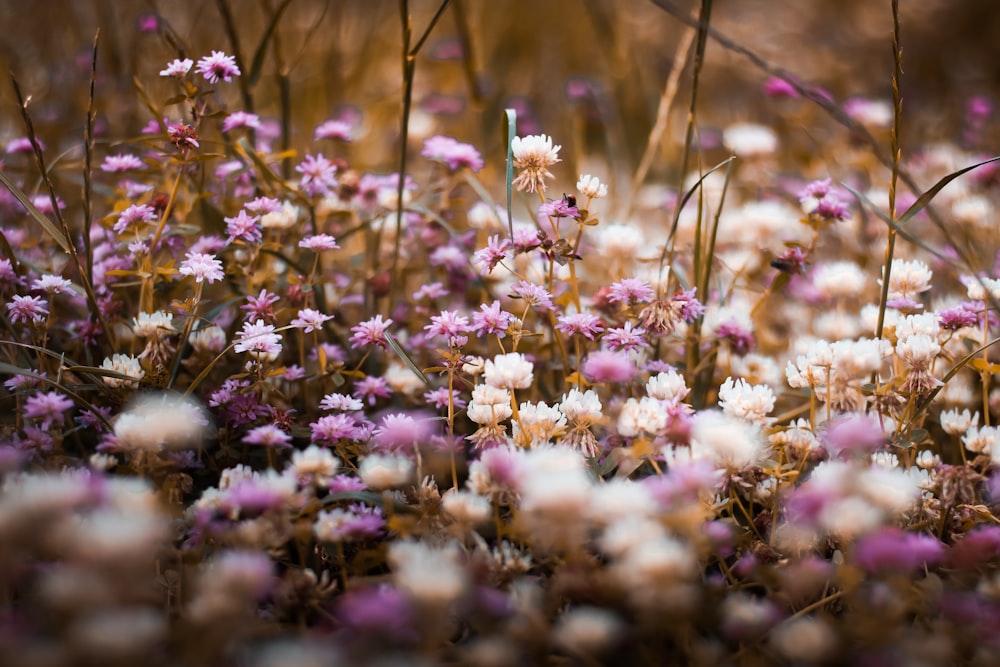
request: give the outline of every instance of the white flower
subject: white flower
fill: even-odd
[[[964,409],[961,413],[956,408],[948,410],[942,411],[939,418],[942,429],[947,433],[951,435],[960,435],[978,426],[980,416],[978,411],[971,413],[969,409]]]
[[[533,380],[533,364],[520,353],[513,352],[499,355],[485,362],[484,375],[486,383],[494,387],[509,389],[521,389],[530,387]]]
[[[106,376],[102,378],[105,384],[111,387],[134,387],[140,379],[144,378],[145,372],[141,367],[139,359],[129,355],[115,354],[110,358],[105,358],[102,364],[101,368],[134,378],[134,380],[129,380]]]
[[[655,399],[650,397],[644,397],[640,399],[629,398],[620,412],[618,422],[618,432],[625,437],[634,437],[644,432],[653,436],[666,428],[666,414],[659,402]]]
[[[566,416],[559,409],[549,406],[545,402],[531,403],[520,403],[518,420],[514,424],[513,438],[519,445],[534,447],[547,443],[565,433],[567,426]]]
[[[968,275],[962,275],[960,279],[967,289],[967,295],[970,300],[979,301],[995,300],[1000,299],[1000,279],[993,279],[985,277]]]
[[[576,186],[577,190],[584,196],[595,199],[605,197],[608,191],[607,186],[601,183],[598,177],[585,174],[580,176]]]
[[[599,397],[593,389],[583,392],[575,388],[568,393],[563,395],[559,408],[572,424],[579,425],[588,425],[598,422],[603,419],[602,405]]]
[[[848,261],[837,261],[823,264],[816,269],[813,275],[813,286],[823,295],[830,298],[847,298],[856,297],[862,294],[868,278],[862,270],[856,263]]]
[[[719,389],[719,404],[725,414],[734,417],[763,426],[769,424],[768,414],[774,409],[775,397],[771,389],[765,385],[751,385],[741,378],[734,381],[730,376]]]
[[[134,333],[138,336],[146,338],[154,338],[158,339],[171,333],[177,333],[172,324],[173,315],[163,311],[157,311],[152,313],[140,312],[133,320],[133,327]]]
[[[398,588],[407,593],[419,602],[435,608],[444,606],[460,597],[466,590],[468,583],[468,572],[460,560],[461,551],[456,543],[450,543],[441,549],[418,541],[398,541],[389,546],[387,560],[393,570],[393,577]]]
[[[598,238],[597,247],[602,248],[602,254],[610,259],[621,261],[633,261],[636,257],[645,242],[642,231],[637,226],[614,223],[598,227]]]
[[[993,426],[983,426],[978,428],[972,425],[961,439],[966,449],[972,452],[994,455],[1000,448],[996,447],[997,442],[1000,437],[1000,428]]]
[[[318,481],[334,476],[341,462],[327,449],[312,444],[304,450],[293,452],[291,467],[297,477],[315,477]]]
[[[653,398],[666,401],[682,401],[688,394],[690,390],[686,386],[683,376],[673,370],[665,372],[661,372],[647,380],[646,389],[647,395]]]
[[[383,376],[390,388],[397,393],[407,395],[412,395],[419,390],[424,389],[425,385],[419,376],[406,366],[401,363],[394,363],[390,363]]]
[[[940,345],[928,336],[923,334],[917,334],[898,341],[896,347],[896,354],[914,369],[925,369],[934,359],[941,350]]]
[[[200,445],[208,422],[200,407],[190,400],[180,396],[164,394],[144,396],[119,415],[114,425],[114,433],[119,445],[125,450],[137,450],[158,451],[165,448],[196,447]]]
[[[759,427],[723,413],[717,410],[710,409],[699,412],[692,417],[691,448],[692,458],[707,458],[719,467],[731,470],[738,470],[758,463],[766,456],[767,449]]]
[[[923,261],[894,259],[891,266],[888,295],[888,299],[912,299],[918,294],[927,291],[931,288],[930,282],[933,274],[929,267]],[[882,285],[882,280],[878,280],[879,284]]]
[[[939,320],[936,314],[928,312],[903,316],[898,319],[895,323],[895,332],[898,339],[905,339],[911,336],[918,335],[924,335],[936,340],[940,330]]]
[[[370,454],[361,460],[358,471],[358,475],[365,484],[373,489],[378,490],[401,487],[411,480],[414,472],[414,465],[410,460],[402,457],[386,456],[375,454]]]
[[[224,330],[215,324],[201,329],[191,334],[189,338],[189,342],[196,352],[201,352],[211,354],[218,354],[225,347],[226,341],[226,335]]]
[[[723,143],[738,156],[746,158],[773,154],[777,149],[778,145],[777,136],[771,128],[762,125],[750,123],[737,123],[726,128],[723,132]]]
[[[547,167],[560,161],[558,153],[562,146],[554,146],[551,138],[544,134],[522,137],[516,137],[510,142],[515,166],[522,171],[513,182],[521,191],[527,189],[529,193],[538,190],[542,192],[546,190],[545,178],[553,178]]]
[[[298,218],[299,208],[288,201],[284,201],[279,210],[267,213],[262,216],[260,220],[261,227],[265,229],[288,229],[295,225]]]
[[[486,522],[491,518],[492,508],[490,501],[484,496],[468,491],[453,489],[443,495],[441,501],[444,512],[460,523],[470,525],[478,525]]]

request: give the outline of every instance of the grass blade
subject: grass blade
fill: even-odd
[[[506,210],[509,229],[511,239],[513,240],[512,197],[513,165],[513,156],[512,143],[513,139],[516,135],[516,123],[517,115],[514,109],[509,108],[504,111],[503,133],[504,145],[506,149],[506,166],[505,177],[506,199]]]
[[[33,219],[40,224],[43,229],[48,233],[65,252],[72,254],[72,249],[68,240],[60,229],[34,206],[30,200],[10,179],[4,171],[0,171],[0,181],[22,205]]]
[[[391,333],[385,331],[385,337],[390,346],[393,350],[416,375],[429,387],[432,385],[423,372],[419,369],[408,355],[402,348]]]
[[[919,197],[899,218],[899,224],[904,224],[924,209],[937,194],[947,185],[952,181],[962,175],[981,166],[1000,160],[1000,156],[996,156],[951,173],[941,179],[933,186]]]

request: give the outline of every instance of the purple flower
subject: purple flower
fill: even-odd
[[[145,167],[145,163],[139,158],[130,154],[115,154],[117,155],[106,156],[101,166],[101,170],[107,172],[124,172],[136,169],[141,169]]]
[[[854,559],[861,568],[872,573],[881,571],[911,574],[926,566],[940,562],[944,553],[944,547],[940,541],[933,536],[906,532],[894,527],[889,527],[862,537],[857,541],[853,553]]]
[[[280,211],[282,207],[280,202],[276,199],[264,196],[260,196],[245,204],[244,208],[251,213],[257,215],[262,215],[270,213],[274,213]]]
[[[237,352],[246,352],[257,358],[276,358],[282,348],[280,334],[274,333],[275,327],[260,320],[253,323],[245,322],[241,330],[237,335],[238,341],[233,348]]]
[[[836,418],[829,423],[822,433],[822,442],[830,452],[837,455],[858,452],[868,454],[873,452],[887,444],[888,440],[887,436],[875,418],[865,414],[851,414]]]
[[[798,91],[787,81],[778,77],[770,77],[765,82],[763,86],[763,92],[767,97],[782,98],[796,98],[800,97]]]
[[[414,301],[429,300],[438,299],[447,296],[449,292],[440,281],[423,285],[411,295]]]
[[[486,247],[475,252],[473,259],[474,263],[482,265],[480,271],[483,275],[487,275],[491,273],[498,263],[504,260],[511,247],[511,241],[508,239],[501,240],[498,234],[488,237],[488,243]]]
[[[449,393],[450,395],[452,404],[455,410],[460,410],[466,407],[467,403],[464,399],[460,398],[458,390],[453,390],[449,391],[447,387],[443,387],[429,391],[423,394],[423,397],[427,403],[433,405],[440,410],[447,409],[449,401]]]
[[[514,315],[503,310],[499,301],[495,300],[490,304],[480,304],[480,311],[472,315],[472,324],[470,331],[476,332],[479,337],[493,335],[504,338],[508,328],[515,319]]]
[[[44,430],[48,430],[54,425],[59,425],[63,424],[67,415],[74,405],[72,400],[56,391],[32,395],[25,402],[23,412],[25,418],[40,420],[40,427]]]
[[[593,341],[604,328],[600,317],[590,313],[575,313],[559,316],[555,328],[570,336],[577,335],[581,335]]]
[[[686,291],[682,290],[674,294],[671,301],[671,306],[676,312],[679,320],[689,324],[693,323],[704,314],[705,308],[703,304],[696,298],[696,288],[692,288]]]
[[[327,139],[335,139],[346,142],[352,141],[353,137],[353,129],[351,124],[345,121],[339,120],[328,120],[316,127],[314,133],[314,140]]]
[[[294,169],[302,175],[300,186],[305,193],[311,197],[325,196],[332,189],[336,187],[335,173],[337,169],[335,165],[321,154],[314,155],[307,154],[302,162]]]
[[[551,294],[541,286],[529,282],[525,280],[520,280],[511,287],[512,298],[518,297],[522,299],[530,306],[541,312],[555,309]]]
[[[431,323],[423,328],[431,336],[441,336],[449,339],[466,338],[462,335],[471,331],[468,318],[458,313],[458,311],[451,311],[443,310],[439,315],[430,317]]]
[[[222,126],[222,132],[228,132],[238,127],[244,127],[252,129],[259,129],[261,125],[258,114],[249,113],[242,111],[235,111],[227,116],[224,120]]]
[[[429,159],[446,164],[450,171],[454,172],[463,167],[467,167],[474,172],[481,170],[484,165],[481,155],[471,144],[462,143],[450,137],[439,135],[426,139],[421,155]]]
[[[225,276],[222,264],[214,255],[209,254],[189,252],[180,267],[179,272],[182,275],[188,275],[193,276],[198,283],[206,281],[210,284],[223,279]]]
[[[27,137],[21,137],[11,140],[8,144],[6,150],[6,154],[11,154],[24,153],[29,154],[34,151],[32,140]],[[36,138],[34,145],[37,145],[40,150],[44,150],[45,147],[41,140]]]
[[[322,416],[316,421],[310,424],[313,442],[329,445],[334,445],[342,440],[357,440],[365,435],[364,430],[359,430],[357,421],[350,415],[343,413]]]
[[[328,250],[337,249],[340,247],[337,243],[334,237],[327,234],[318,234],[316,235],[310,235],[302,238],[299,243],[299,247],[305,248],[317,252]]]
[[[247,444],[256,445],[272,448],[289,448],[292,439],[291,435],[273,424],[267,424],[251,429],[243,438],[243,442]]]
[[[263,239],[262,230],[259,224],[260,217],[256,216],[249,216],[245,210],[241,210],[237,216],[224,218],[227,225],[226,229],[228,236],[227,243],[232,244],[236,239],[247,244],[254,245],[261,243]]]
[[[376,316],[351,328],[352,335],[349,339],[354,349],[365,347],[369,345],[376,345],[384,349],[387,348],[388,344],[385,335],[388,328],[394,321],[390,319],[383,321],[381,314],[377,314]]]
[[[122,212],[113,227],[114,231],[120,235],[125,233],[133,225],[137,226],[151,222],[156,219],[156,213],[154,208],[150,206],[142,204],[143,205],[131,205]]]
[[[538,211],[539,217],[562,218],[566,217],[571,218],[578,218],[580,215],[578,208],[570,203],[566,198],[556,200],[548,200],[544,203],[540,205]]]
[[[587,355],[581,367],[582,374],[589,381],[595,383],[621,383],[628,382],[634,377],[636,369],[629,355],[623,352],[605,351],[596,351]]]
[[[622,327],[618,328],[611,328],[606,331],[602,338],[603,343],[612,351],[619,351],[630,352],[638,350],[649,345],[648,341],[645,338],[645,330],[641,328],[633,328],[631,321],[626,321]]]
[[[980,319],[979,314],[980,307],[971,302],[963,302],[956,306],[939,311],[938,316],[939,324],[942,329],[955,330],[967,327],[973,327],[978,325]]]
[[[417,446],[425,442],[432,435],[434,422],[422,414],[417,419],[411,415],[403,413],[390,413],[383,417],[380,424],[372,431],[373,443],[373,450],[377,451],[396,452],[403,450],[412,451]]]
[[[229,83],[234,76],[240,76],[241,72],[235,62],[235,57],[227,55],[223,52],[213,50],[210,56],[203,57],[197,62],[196,72],[203,75],[206,80],[211,84],[215,84],[221,79]]]
[[[369,376],[356,382],[354,389],[353,396],[359,400],[365,401],[372,406],[376,403],[378,398],[388,398],[392,395],[392,391],[389,387],[387,382],[384,378],[372,376]]]
[[[1000,526],[992,525],[985,525],[970,531],[960,540],[955,542],[951,547],[946,558],[946,564],[950,567],[961,569],[971,569],[980,567],[1000,556]]]
[[[716,331],[716,335],[719,340],[728,342],[733,353],[739,356],[745,355],[753,349],[755,341],[752,332],[747,330],[734,319],[732,319],[719,325]]]
[[[321,331],[324,323],[329,320],[333,319],[333,316],[324,314],[314,309],[301,309],[297,317],[290,322],[292,326],[304,329],[305,334],[315,331]]]
[[[200,147],[199,138],[193,127],[182,122],[179,122],[168,125],[168,132],[170,140],[178,150],[189,150]]]
[[[31,287],[34,290],[44,291],[50,294],[59,294],[68,293],[72,287],[72,282],[59,276],[44,273],[41,277],[33,281]]]
[[[409,599],[404,593],[389,585],[383,584],[376,587],[359,590],[355,589],[339,598],[336,613],[337,617],[348,632],[347,636],[356,638],[360,642],[368,641],[373,636],[380,636],[398,642],[414,641],[419,637],[413,626],[415,619],[415,612]]]
[[[246,311],[245,319],[251,321],[262,320],[266,322],[272,322],[276,319],[272,306],[280,300],[280,297],[276,294],[268,292],[266,288],[261,290],[260,294],[256,297],[252,296],[247,297],[247,303],[239,308]]]
[[[16,323],[20,321],[25,323],[32,322],[36,323],[41,322],[47,317],[49,313],[47,304],[41,297],[13,295],[11,302],[6,304],[12,322]]]
[[[636,278],[624,278],[611,284],[608,299],[611,303],[620,303],[628,305],[639,303],[649,303],[655,296],[655,292],[647,281]]]

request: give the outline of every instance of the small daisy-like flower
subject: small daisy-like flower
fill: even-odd
[[[26,399],[24,404],[23,413],[25,418],[40,421],[40,427],[47,430],[53,426],[63,424],[67,415],[74,405],[72,400],[56,391],[36,394]]]
[[[449,402],[449,395],[452,404],[455,410],[460,410],[467,406],[467,402],[460,397],[457,390],[451,390],[450,393],[446,386],[423,393],[423,397],[426,402],[440,410],[447,409]]]
[[[172,124],[168,125],[168,133],[170,141],[180,150],[188,150],[200,147],[199,138],[193,127],[182,122]]]
[[[223,279],[225,276],[222,263],[213,254],[197,253],[189,252],[179,268],[179,274],[193,276],[198,284],[206,281],[210,284]]]
[[[298,479],[310,478],[321,486],[326,478],[333,477],[340,465],[340,460],[329,451],[315,445],[311,445],[304,450],[294,452],[292,456],[291,468]]]
[[[751,385],[741,378],[734,381],[730,376],[719,389],[719,404],[725,414],[734,417],[763,426],[767,425],[770,420],[768,416],[774,407],[775,397],[772,390],[766,385]]]
[[[636,278],[624,278],[610,285],[610,292],[607,299],[613,303],[621,303],[627,305],[642,303],[649,303],[655,296],[655,292],[652,287],[647,281]]]
[[[228,132],[236,128],[241,127],[252,129],[261,129],[261,123],[258,114],[249,113],[242,111],[235,111],[227,116],[224,120],[222,126],[222,132]]]
[[[247,444],[256,445],[272,448],[285,448],[290,447],[292,436],[285,431],[273,424],[267,424],[250,429],[243,438],[243,442]]]
[[[560,316],[555,328],[570,336],[577,335],[581,335],[593,341],[604,328],[603,324],[599,316],[589,313],[574,313]]]
[[[900,389],[905,392],[914,393],[923,393],[929,391],[941,383],[931,375],[930,368],[941,349],[940,345],[929,336],[922,334],[908,336],[898,341],[896,348],[897,355],[910,367],[910,371]]]
[[[465,167],[475,173],[482,169],[484,162],[478,150],[470,144],[459,142],[453,138],[445,136],[438,135],[428,138],[425,142],[421,155],[431,160],[446,164],[449,170],[453,172]]]
[[[44,274],[39,278],[32,282],[32,289],[44,291],[50,294],[60,294],[70,292],[72,287],[72,282],[59,276],[48,274]]]
[[[649,345],[645,337],[645,330],[640,327],[633,327],[632,322],[626,321],[622,327],[618,328],[611,328],[606,331],[602,338],[603,343],[611,350],[616,352],[621,351],[629,352],[638,350]]]
[[[940,414],[939,419],[942,429],[947,433],[951,435],[959,435],[963,434],[972,428],[977,428],[980,416],[979,412],[971,413],[969,409],[965,409],[960,413],[957,408],[944,411]]]
[[[226,229],[228,236],[227,243],[232,244],[236,239],[247,244],[254,245],[261,243],[263,239],[262,229],[259,225],[260,218],[256,216],[250,216],[245,210],[241,210],[237,216],[224,218],[227,225]]]
[[[102,364],[101,368],[125,375],[134,379],[130,380],[107,376],[102,377],[105,384],[110,387],[133,387],[145,376],[145,372],[141,367],[139,359],[130,355],[119,354],[115,354],[110,358],[105,358]]]
[[[179,78],[184,76],[190,71],[194,64],[194,60],[185,58],[186,59],[175,59],[167,64],[165,69],[160,71],[160,76],[165,77],[172,77]]]
[[[377,314],[376,316],[351,328],[353,335],[349,338],[353,348],[357,349],[369,345],[376,345],[386,350],[388,344],[385,335],[388,328],[393,323],[393,319],[383,320],[381,314]]]
[[[246,311],[245,319],[251,321],[262,320],[266,322],[273,322],[276,316],[273,310],[273,305],[280,301],[280,297],[276,294],[268,292],[266,288],[261,290],[258,296],[247,296],[247,304],[242,305],[240,308]]]
[[[429,300],[433,300],[445,297],[450,293],[441,282],[434,282],[432,283],[423,285],[411,295],[414,301]]]
[[[324,396],[319,405],[320,409],[331,411],[359,411],[363,409],[364,405],[360,400],[351,396],[344,394],[335,393]]]
[[[14,295],[11,302],[7,303],[6,306],[12,322],[36,323],[41,322],[49,315],[48,307],[44,299],[40,297]]]
[[[841,200],[831,186],[831,178],[810,182],[799,195],[799,199],[803,212],[810,216],[814,215],[824,222],[829,222],[847,219],[848,214],[847,204]]]
[[[324,323],[329,320],[333,319],[333,316],[324,314],[316,310],[307,308],[300,310],[297,317],[290,322],[292,326],[303,329],[306,334],[315,331],[321,331]]]
[[[257,358],[274,359],[280,354],[282,347],[280,334],[274,333],[275,327],[260,320],[253,323],[245,322],[241,331],[237,334],[238,340],[234,347],[235,352],[245,352]]]
[[[531,135],[524,137],[515,137],[512,141],[511,145],[515,166],[521,170],[513,182],[521,190],[526,190],[533,193],[537,190],[542,192],[546,190],[545,178],[555,178],[546,168],[560,161],[558,153],[562,146],[554,146],[551,137],[544,135]]]
[[[157,311],[153,313],[140,312],[133,320],[133,330],[136,336],[147,338],[161,338],[166,335],[177,332],[172,323],[173,315],[162,311]]]
[[[240,76],[241,72],[236,64],[234,56],[230,56],[221,51],[213,51],[210,56],[203,57],[198,61],[196,72],[203,75],[206,80],[211,84],[215,84],[221,79],[226,82],[230,82],[234,76]]]
[[[533,379],[533,364],[522,354],[513,352],[496,356],[491,360],[486,360],[484,370],[484,377],[487,384],[493,387],[508,389],[523,389],[531,386]]]
[[[356,382],[354,388],[353,396],[358,399],[366,402],[371,406],[375,405],[379,398],[390,398],[393,392],[385,378],[373,376],[369,376]]]
[[[960,279],[967,289],[967,295],[970,300],[977,301],[985,301],[991,299],[995,300],[1000,299],[1000,279],[993,279],[982,276],[962,275]],[[895,272],[895,261],[892,268]]]
[[[7,146],[6,151],[7,154],[31,154],[34,150],[34,145],[37,145],[40,150],[44,150],[45,147],[43,142],[39,139],[35,138],[35,144],[33,145],[32,140],[27,137],[20,137],[10,141]]]
[[[260,196],[245,204],[244,209],[255,215],[260,215],[277,212],[281,210],[281,202],[276,199],[264,196]]]
[[[476,332],[479,336],[494,335],[504,339],[508,328],[515,319],[514,315],[503,310],[499,301],[495,300],[490,304],[480,304],[480,310],[472,315],[472,325],[469,330]]]
[[[489,275],[499,263],[505,259],[512,245],[510,240],[505,238],[501,240],[498,234],[488,237],[488,243],[486,247],[477,251],[474,253],[473,262],[481,266],[480,271],[481,275]]]
[[[439,315],[430,317],[431,323],[423,328],[431,336],[440,336],[451,339],[458,337],[465,337],[462,335],[471,331],[468,318],[458,313],[458,311],[451,311],[443,310]]]
[[[966,449],[975,453],[990,454],[998,450],[997,444],[1000,439],[1000,428],[993,426],[983,426],[978,428],[972,425],[966,433],[961,439]]]
[[[137,169],[141,169],[145,167],[145,163],[139,158],[130,154],[118,154],[105,157],[100,170],[111,173],[118,172],[124,172]]]
[[[302,238],[299,243],[299,247],[308,249],[314,252],[318,252],[340,248],[334,237],[327,234],[318,234],[316,235],[309,235]]]
[[[307,154],[302,162],[294,169],[301,174],[300,186],[305,193],[311,197],[324,196],[332,189],[336,187],[336,180],[335,175],[337,167],[320,153],[316,155]]]
[[[149,223],[156,219],[156,213],[154,208],[144,204],[138,205],[131,205],[122,212],[113,227],[114,231],[121,236],[131,227]]]
[[[525,280],[520,280],[511,287],[512,296],[519,297],[532,307],[541,312],[555,309],[551,294],[541,286],[529,282]]]
[[[592,199],[602,198],[608,195],[607,186],[601,183],[598,177],[587,174],[584,174],[579,177],[576,187],[581,194]]]
[[[898,259],[894,259],[891,266],[888,291],[888,298],[890,302],[906,302],[909,308],[920,307],[920,305],[915,299],[919,294],[930,290],[931,286],[930,282],[933,274],[929,267],[924,262],[917,260],[910,261]],[[878,283],[882,285],[882,279]]]
[[[337,120],[328,120],[316,127],[314,133],[314,140],[327,139],[335,139],[346,142],[353,141],[353,128],[351,124],[345,121]]]
[[[943,329],[954,331],[966,327],[973,327],[977,325],[979,321],[978,309],[974,304],[966,302],[953,307],[940,310],[937,314],[939,326]]]

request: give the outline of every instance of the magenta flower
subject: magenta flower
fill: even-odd
[[[645,330],[640,327],[634,328],[631,322],[626,321],[622,327],[618,328],[611,328],[606,331],[602,338],[603,343],[612,351],[622,351],[629,352],[638,350],[649,345],[645,337]]]
[[[129,228],[149,223],[156,219],[155,208],[144,204],[140,205],[131,205],[122,212],[113,227],[114,231],[120,235],[124,234]]]
[[[255,323],[245,322],[241,331],[237,334],[238,340],[234,347],[235,352],[245,352],[257,358],[276,358],[282,348],[280,334],[274,333],[275,327],[258,319]]]
[[[853,553],[854,559],[861,568],[869,572],[891,572],[912,574],[924,567],[940,562],[944,554],[944,545],[933,536],[923,534],[906,532],[894,527],[889,527],[862,537],[857,541]]]
[[[448,338],[452,338],[459,337],[471,330],[469,324],[468,318],[460,314],[456,311],[443,310],[439,315],[430,317],[431,323],[423,328],[431,336],[440,336]]]
[[[165,69],[159,72],[160,76],[165,77],[169,77],[180,78],[185,76],[191,69],[194,64],[194,61],[190,59],[175,59],[168,63]]]
[[[325,196],[332,189],[336,187],[335,173],[337,169],[335,165],[321,154],[314,155],[307,154],[302,162],[294,169],[302,175],[300,186],[305,193],[311,197]]]
[[[235,57],[227,55],[223,52],[213,50],[211,55],[203,57],[197,62],[196,72],[203,75],[206,80],[211,84],[215,84],[221,79],[229,83],[234,76],[240,76],[241,72],[235,62]]]
[[[277,212],[282,209],[281,203],[276,199],[264,196],[260,196],[245,204],[244,209],[255,215],[264,215]]]
[[[339,120],[328,120],[316,127],[314,133],[314,140],[327,139],[334,139],[350,143],[353,139],[353,129],[351,124],[345,121]]]
[[[629,355],[623,352],[603,351],[594,351],[586,356],[581,367],[582,374],[589,381],[595,383],[622,383],[630,381],[635,376],[636,368]]]
[[[349,339],[354,349],[361,348],[370,345],[376,345],[384,349],[387,348],[388,344],[385,335],[388,328],[393,322],[392,318],[384,321],[380,313],[375,316],[351,328],[352,335]]]
[[[7,154],[15,154],[22,153],[29,154],[33,152],[34,148],[31,139],[27,137],[20,137],[10,141],[7,146],[6,151]],[[35,143],[40,150],[44,150],[45,147],[41,140],[36,138]]]
[[[64,423],[66,417],[73,406],[73,401],[56,391],[36,394],[26,399],[23,412],[25,418],[41,421],[40,427],[47,430],[54,425],[60,425]]]
[[[562,218],[577,218],[580,216],[578,208],[570,203],[566,198],[556,200],[549,200],[539,206],[538,212],[539,217]]]
[[[260,320],[267,322],[273,322],[276,316],[273,310],[273,305],[280,301],[280,297],[264,288],[256,297],[252,295],[247,297],[247,303],[239,308],[246,311],[245,319],[253,321]]]
[[[324,314],[316,310],[307,308],[300,310],[297,317],[290,322],[292,326],[303,329],[306,334],[315,331],[321,331],[324,323],[329,320],[333,319],[333,316]]]
[[[235,111],[227,116],[224,120],[222,126],[222,132],[228,132],[236,128],[241,127],[252,129],[258,129],[262,126],[258,114],[249,113],[242,111]]]
[[[830,421],[820,436],[828,451],[835,455],[848,454],[855,452],[869,454],[887,445],[889,441],[888,435],[884,432],[877,419],[868,415],[859,413],[841,416]]]
[[[733,353],[739,356],[745,355],[754,349],[755,341],[752,332],[746,329],[734,319],[723,323],[716,329],[716,335],[719,340],[728,342]]]
[[[449,170],[453,172],[465,167],[474,172],[480,171],[485,164],[478,150],[470,144],[460,142],[450,137],[438,135],[426,140],[421,155],[431,160],[446,164]]]
[[[490,274],[499,263],[504,260],[512,245],[510,240],[505,238],[501,240],[498,234],[488,237],[488,243],[486,247],[475,252],[473,259],[474,263],[482,265],[480,271],[484,276]]]
[[[357,421],[350,415],[343,413],[322,416],[316,421],[310,424],[313,442],[320,444],[333,445],[342,440],[357,440],[365,436],[365,431],[359,428]]]
[[[188,252],[185,260],[181,264],[179,271],[180,275],[186,275],[193,276],[198,284],[206,281],[210,284],[223,279],[225,276],[222,264],[215,256],[211,254]]]
[[[512,298],[517,297],[522,299],[533,308],[541,312],[555,309],[551,294],[541,286],[529,282],[525,280],[520,280],[512,286],[511,290],[512,294]]]
[[[636,278],[625,278],[611,284],[608,300],[613,303],[622,303],[628,305],[640,303],[648,303],[655,298],[655,292],[647,281]]]
[[[379,398],[389,398],[393,393],[385,379],[380,377],[369,376],[355,383],[353,396],[359,400],[366,401],[371,407],[375,404]]]
[[[340,248],[334,237],[327,234],[319,234],[302,237],[298,245],[303,248],[318,252]]]
[[[423,394],[423,397],[428,404],[433,405],[440,410],[447,409],[449,402],[449,391],[447,387],[442,387],[437,389],[429,391]],[[460,410],[466,407],[467,401],[461,398],[457,390],[451,390],[450,395],[452,404],[455,410]]]
[[[940,310],[937,314],[940,327],[952,331],[966,327],[972,327],[977,326],[980,320],[979,313],[980,307],[971,302],[964,302],[953,307]]]
[[[244,443],[272,448],[289,448],[292,439],[291,435],[273,424],[268,424],[252,428],[243,438]]]
[[[141,169],[145,167],[145,163],[139,158],[130,154],[115,154],[117,155],[106,156],[101,166],[101,170],[107,172],[124,172],[136,169]]]
[[[193,127],[182,122],[168,124],[168,132],[170,141],[180,150],[189,150],[200,147],[199,138]]]
[[[440,281],[423,285],[412,293],[413,301],[430,300],[438,299],[447,296],[449,292]]]
[[[390,413],[383,417],[380,424],[372,431],[374,450],[378,451],[395,452],[402,450],[408,450],[412,452],[413,448],[427,441],[432,434],[434,422],[424,416],[416,420],[412,415],[401,413]]]
[[[472,325],[469,330],[476,332],[478,336],[495,335],[501,338],[505,337],[508,328],[515,319],[514,315],[503,310],[499,301],[495,300],[490,304],[480,304],[480,311],[472,315]]]
[[[581,335],[593,341],[604,328],[603,324],[600,317],[590,313],[575,313],[559,316],[558,320],[555,328],[563,332],[568,336]]]
[[[259,222],[260,218],[256,216],[249,216],[245,210],[241,210],[237,216],[224,218],[227,225],[226,229],[228,236],[227,243],[233,243],[236,239],[247,244],[254,245],[261,243],[263,239],[262,231]]]
[[[11,302],[6,304],[12,322],[37,323],[42,322],[49,314],[47,303],[41,297],[13,295]]]
[[[360,400],[345,394],[334,393],[326,395],[320,402],[319,407],[324,410],[335,411],[359,411],[363,409],[363,404]]]

